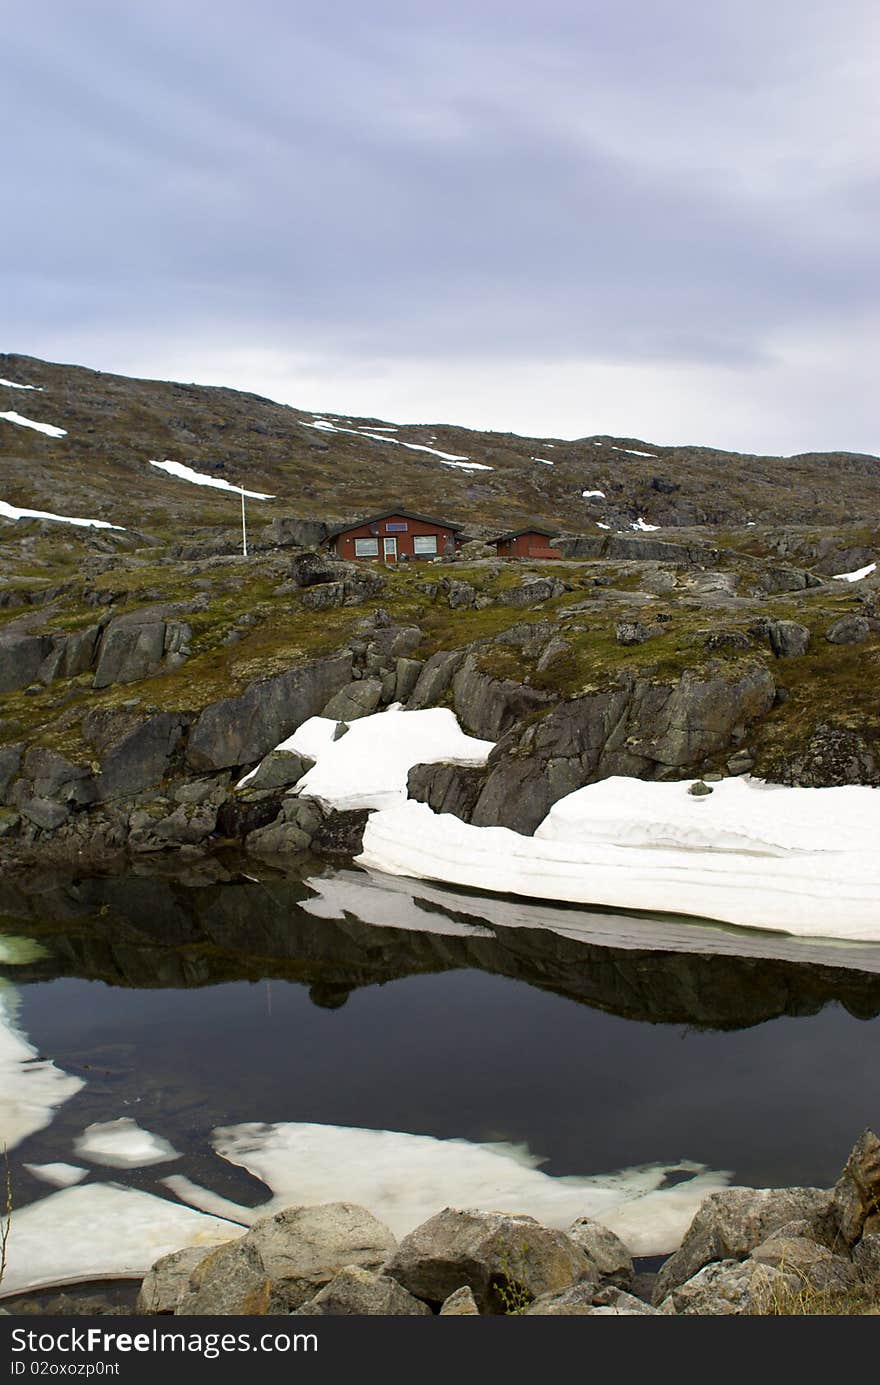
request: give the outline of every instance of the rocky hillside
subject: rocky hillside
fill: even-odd
[[[253,504],[254,515],[264,521],[288,515],[333,521],[377,510],[398,499],[413,509],[444,515],[486,533],[512,527],[536,516],[571,533],[598,532],[597,523],[621,529],[639,521],[658,526],[860,526],[880,508],[880,459],[844,453],[759,458],[691,445],[664,447],[642,439],[592,436],[570,441],[470,430],[440,423],[395,424],[379,420],[315,414],[230,389],[134,379],[0,353],[0,379],[35,387],[24,391],[0,383],[0,499],[18,507],[92,517],[163,538],[192,527],[236,522],[235,497],[170,477],[148,463],[167,459],[276,498]],[[3,417],[11,412],[64,431],[64,437],[51,436]]]
[[[614,773],[650,779],[754,773],[791,784],[880,783],[880,586],[877,508],[880,462],[866,457],[743,458],[702,449],[654,448],[640,440],[529,440],[448,428],[397,428],[371,421],[313,416],[233,391],[135,381],[8,356],[0,358],[2,477],[0,520],[0,836],[18,852],[195,849],[231,840],[266,853],[309,849],[344,853],[356,846],[358,823],[328,823],[318,804],[284,799],[304,766],[273,760],[241,791],[236,782],[310,715],[347,722],[398,701],[411,708],[451,705],[467,732],[498,743],[485,769],[415,768],[409,793],[478,824],[501,823],[528,834],[562,794]],[[476,540],[457,559],[391,569],[331,560],[315,548],[325,521],[379,507],[396,497],[488,533],[536,509],[568,530],[562,562],[499,562]],[[239,496],[181,479],[148,463],[165,459],[278,498],[249,502],[251,553],[240,552]],[[95,529],[17,515],[24,509],[101,519],[124,527]],[[664,524],[655,534],[632,528],[637,519]],[[66,431],[58,437],[28,426],[21,418]]]

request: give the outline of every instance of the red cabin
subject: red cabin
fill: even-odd
[[[399,508],[331,529],[324,541],[335,557],[342,559],[366,559],[388,563],[403,561],[427,561],[437,557],[453,556],[462,539],[462,526]]]
[[[488,542],[496,547],[498,556],[504,558],[547,559],[560,559],[563,555],[559,550],[550,546],[550,540],[558,534],[556,530],[535,525],[504,534]]]

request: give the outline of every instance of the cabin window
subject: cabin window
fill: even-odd
[[[413,537],[414,554],[425,555],[437,555],[437,539],[436,535],[417,535]]]
[[[378,538],[373,537],[355,538],[355,557],[378,557]]]
[[[408,526],[407,522],[387,522],[385,528],[388,533],[399,532],[408,532]]]

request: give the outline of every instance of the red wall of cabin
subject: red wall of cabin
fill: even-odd
[[[557,549],[550,547],[547,536],[532,531],[518,536],[514,539],[498,543],[497,548],[500,557],[509,558],[534,558],[557,559],[562,557],[561,552]]]
[[[445,545],[450,538],[454,539],[454,532],[450,527],[434,525],[426,521],[413,519],[400,515],[390,515],[372,525],[363,524],[344,531],[333,540],[332,550],[336,556],[342,559],[355,559],[355,538],[378,537],[378,557],[358,559],[362,561],[384,561],[384,549],[383,540],[385,536],[396,538],[398,558],[405,554],[408,561],[430,561],[433,556],[444,557]],[[437,540],[437,554],[414,554],[413,537],[433,534]],[[388,524],[407,524],[406,532],[388,530]]]

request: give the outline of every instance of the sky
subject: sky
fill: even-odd
[[[472,0],[370,0],[125,0],[4,0],[1,111],[4,136],[0,229],[0,349],[129,374],[230,385],[306,408],[413,422],[447,422],[541,437],[607,434],[769,453],[836,449],[880,453],[875,374],[880,317],[877,47],[880,11],[873,0]]]

